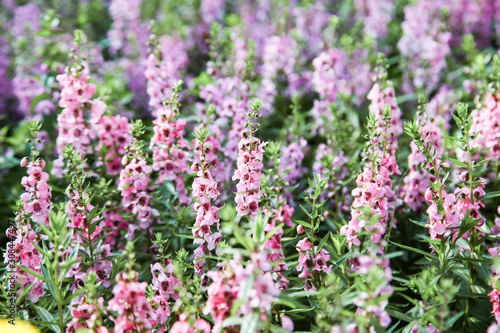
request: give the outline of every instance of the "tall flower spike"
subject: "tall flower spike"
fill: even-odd
[[[152,309],[150,304],[147,300],[146,295],[147,282],[138,282],[139,274],[132,270],[135,255],[133,251],[133,244],[128,241],[124,256],[128,256],[128,260],[127,267],[128,271],[117,275],[116,279],[117,283],[113,289],[113,293],[114,297],[109,301],[108,309],[117,313],[117,317],[110,317],[115,324],[114,333],[123,333],[135,331],[140,332],[151,332],[158,320],[157,315]]]
[[[79,152],[84,159],[86,154],[95,152],[90,142],[98,136],[96,135],[98,124],[105,111],[106,104],[99,100],[91,100],[96,91],[96,85],[89,82],[90,77],[87,65],[77,53],[72,55],[76,63],[73,67],[66,68],[66,73],[58,75],[57,79],[62,89],[59,104],[63,109],[57,118],[58,136],[56,142],[56,147],[59,158],[54,161],[54,168],[51,172],[60,178],[63,174],[63,151],[68,144],[72,144],[77,152]],[[75,44],[80,45],[75,38]]]
[[[152,196],[147,193],[148,187],[150,180],[150,174],[154,169],[146,163],[147,154],[142,151],[145,142],[139,139],[144,132],[145,127],[141,120],[132,123],[130,133],[134,138],[131,144],[126,147],[128,154],[124,157],[122,163],[126,166],[120,173],[118,189],[122,195],[122,204],[128,209],[137,217],[139,224],[130,224],[126,238],[130,239],[134,234],[135,230],[140,229],[147,229],[154,216],[158,216],[159,212],[155,209],[151,207],[150,201]]]
[[[236,208],[238,216],[245,216],[249,215],[252,220],[259,210],[259,202],[262,197],[261,187],[261,183],[263,163],[263,148],[268,142],[261,143],[260,139],[256,138],[254,135],[260,125],[254,121],[260,117],[259,111],[262,110],[262,101],[255,97],[253,102],[248,103],[253,112],[245,115],[252,119],[246,122],[245,126],[246,130],[242,132],[242,137],[238,145],[238,149],[237,168],[232,178],[234,180],[238,180],[236,198],[237,207]]]
[[[28,167],[28,176],[23,177],[22,184],[26,191],[21,196],[21,200],[18,204],[18,212],[16,218],[16,229],[11,228],[7,229],[7,236],[12,237],[16,237],[14,241],[9,243],[8,248],[4,255],[4,262],[9,263],[14,259],[14,263],[31,270],[41,275],[41,264],[43,259],[42,255],[34,245],[38,245],[39,237],[36,232],[36,224],[42,224],[49,225],[49,214],[52,209],[51,196],[52,189],[47,183],[49,175],[43,171],[46,165],[45,161],[39,157],[39,153],[36,149],[36,144],[43,142],[37,138],[41,126],[37,121],[33,121],[30,130],[32,139],[27,140],[28,143],[32,142],[33,146],[31,149],[31,161],[25,156],[21,161],[21,167]],[[27,287],[32,286],[26,296],[32,302],[37,302],[40,297],[44,296],[43,281],[20,269],[9,264],[9,270],[15,272],[14,275],[16,283],[20,282],[20,287],[17,292],[19,294]],[[10,258],[9,257],[9,251],[13,251],[15,258]]]
[[[153,169],[159,172],[158,183],[162,183],[166,180],[172,180],[175,182],[177,191],[179,196],[179,202],[183,205],[188,205],[190,201],[184,183],[184,177],[189,168],[187,160],[188,156],[187,150],[188,146],[187,142],[184,138],[184,128],[186,124],[186,120],[178,118],[180,108],[179,93],[183,82],[178,80],[172,89],[171,99],[165,101],[164,105],[158,109],[157,118],[153,121],[154,127],[154,134],[150,143],[150,147],[153,151]]]
[[[385,89],[375,83],[367,98],[372,101],[369,107],[368,130],[369,147],[367,151],[367,160],[363,172],[356,179],[358,187],[351,192],[354,198],[351,210],[352,217],[348,225],[342,226],[340,234],[346,236],[349,247],[355,246],[355,252],[363,251],[359,257],[353,259],[351,269],[368,280],[376,276],[381,276],[380,288],[364,294],[356,304],[358,307],[357,314],[367,318],[377,318],[378,324],[386,328],[390,323],[390,318],[385,309],[388,303],[386,299],[375,304],[371,301],[388,297],[393,291],[390,285],[392,274],[388,259],[378,257],[384,254],[385,238],[392,219],[392,213],[395,208],[397,198],[392,188],[392,181],[390,177],[395,174],[400,175],[401,173],[396,162],[395,154],[397,147],[397,136],[403,132],[400,120],[401,112],[397,105],[393,88],[389,83]],[[382,66],[379,74],[382,78],[386,75]]]
[[[111,255],[110,244],[103,244],[99,239],[102,233],[102,227],[97,227],[101,219],[99,211],[91,203],[92,196],[90,191],[85,187],[84,180],[88,173],[83,171],[85,163],[80,154],[69,144],[63,153],[64,157],[67,162],[67,177],[70,178],[70,184],[66,191],[68,198],[68,202],[66,208],[66,213],[68,217],[68,227],[75,231],[72,236],[72,245],[64,250],[64,255],[70,255],[76,245],[81,247],[77,257],[83,260],[82,250],[87,253],[89,265],[82,265],[80,261],[71,267],[66,277],[73,278],[73,282],[70,288],[73,292],[83,285],[85,278],[91,271],[95,272],[99,280],[104,287],[109,287],[112,265],[111,260],[102,260]]]
[[[385,235],[391,219],[391,213],[394,209],[396,204],[396,196],[393,191],[390,176],[394,174],[401,175],[395,157],[397,145],[397,137],[402,131],[400,119],[401,113],[396,102],[394,90],[391,85],[384,89],[376,82],[368,96],[372,102],[369,107],[370,113],[367,126],[369,133],[370,147],[367,152],[369,160],[365,166],[363,172],[356,179],[358,187],[351,192],[354,198],[351,212],[352,218],[348,225],[344,225],[341,229],[341,234],[346,236],[349,246],[355,245],[360,247],[361,243],[357,235],[363,231],[368,231],[372,243],[379,244]],[[371,208],[371,216],[379,216],[378,221],[373,224],[365,217],[363,211],[367,207]]]
[[[193,204],[193,208],[196,212],[195,228],[193,230],[193,236],[198,237],[193,241],[200,246],[194,252],[194,259],[195,271],[199,274],[203,273],[205,260],[198,260],[206,255],[210,255],[222,238],[220,231],[218,212],[218,207],[212,206],[212,202],[218,198],[219,192],[217,188],[217,184],[214,180],[210,171],[213,167],[210,163],[206,161],[206,155],[212,147],[207,142],[209,135],[208,131],[203,125],[195,130],[195,137],[194,148],[196,152],[197,161],[192,166],[192,171],[196,172],[197,176],[193,182],[193,196],[196,202]],[[216,225],[216,232],[212,233],[212,225]]]

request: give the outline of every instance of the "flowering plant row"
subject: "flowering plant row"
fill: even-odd
[[[4,257],[0,312],[9,329],[22,326],[38,332],[170,332],[174,333],[263,332],[498,332],[500,319],[500,190],[500,5],[487,0],[412,0],[297,1],[264,0],[255,2],[212,0],[155,1],[151,0],[3,1],[0,11],[0,142],[0,179],[5,189],[0,204]]]

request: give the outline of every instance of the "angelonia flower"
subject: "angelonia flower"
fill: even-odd
[[[70,184],[66,190],[68,200],[65,211],[68,217],[67,227],[81,230],[81,232],[73,232],[71,242],[72,245],[63,250],[62,256],[69,256],[73,251],[75,246],[79,245],[80,250],[76,258],[83,259],[81,251],[85,251],[90,259],[90,267],[85,267],[80,260],[73,265],[65,277],[74,279],[69,290],[74,291],[82,287],[86,279],[91,271],[95,272],[97,279],[104,287],[109,287],[111,283],[110,279],[112,267],[112,261],[103,259],[111,256],[110,245],[101,243],[98,239],[102,234],[102,227],[96,226],[94,231],[90,235],[89,228],[90,224],[94,224],[99,222],[101,216],[91,216],[91,213],[95,206],[90,203],[90,193],[84,189],[82,177],[83,177],[82,168],[83,162],[79,153],[75,151],[73,147],[68,146],[64,152],[64,156],[67,161],[68,170],[72,170],[70,174],[71,180]]]
[[[10,46],[5,36],[0,37],[0,97],[0,114],[6,114],[8,111],[7,107],[8,103],[8,100],[12,93],[12,83],[8,76],[8,71],[11,62],[9,58]]]
[[[70,144],[85,158],[86,154],[94,152],[90,141],[96,138],[96,127],[104,113],[106,107],[105,103],[99,100],[90,100],[97,90],[95,84],[89,82],[89,72],[85,64],[77,67],[67,68],[65,74],[58,75],[57,79],[62,89],[59,102],[59,106],[63,108],[57,119],[58,135],[56,142],[56,147],[59,158],[54,161],[54,168],[52,171],[57,177],[62,177],[63,156],[63,152],[66,146]]]
[[[142,332],[147,332],[152,331],[158,319],[158,315],[153,310],[146,297],[147,282],[138,282],[138,273],[133,272],[118,274],[116,278],[117,283],[113,288],[113,298],[109,301],[108,310],[117,312],[117,317],[111,316],[111,319],[115,324],[113,332],[118,333],[124,333],[133,331]]]
[[[322,100],[331,102],[335,101],[338,92],[343,93],[347,92],[344,72],[347,61],[347,55],[342,50],[336,49],[328,49],[317,56],[312,62],[314,69],[312,80],[313,85],[315,90],[319,95]]]
[[[137,229],[143,230],[148,228],[155,215],[159,217],[159,212],[151,206],[150,200],[152,199],[152,195],[147,194],[150,180],[150,175],[153,170],[146,160],[147,156],[142,150],[145,143],[138,138],[144,133],[144,126],[140,120],[131,125],[131,130],[130,134],[134,137],[133,141],[126,147],[128,153],[123,158],[122,164],[125,166],[120,172],[118,188],[121,192],[123,206],[132,212],[138,220],[138,224],[131,223],[126,237],[130,239],[134,234]]]
[[[179,316],[179,320],[174,323],[170,329],[170,333],[211,333],[211,327],[209,322],[202,318],[197,319],[192,323],[188,320],[189,316],[182,312]]]
[[[238,149],[237,168],[232,178],[239,181],[236,187],[237,191],[235,200],[237,204],[236,210],[238,216],[245,216],[250,215],[251,220],[255,217],[259,209],[259,202],[262,197],[261,185],[262,175],[264,146],[268,143],[262,142],[254,136],[257,126],[254,119],[260,116],[258,113],[262,108],[262,101],[256,98],[253,103],[249,103],[253,113],[247,114],[253,119],[249,122],[244,126],[248,129],[243,132],[238,145]]]
[[[23,177],[21,183],[24,187],[26,191],[21,196],[23,203],[23,210],[25,215],[30,214],[32,220],[38,223],[43,223],[48,226],[49,224],[49,215],[52,208],[51,198],[52,196],[52,189],[48,184],[49,174],[43,171],[46,165],[45,161],[40,158],[31,161],[25,156],[21,161],[21,166],[28,168],[28,176]]]
[[[8,263],[13,261],[17,264],[41,275],[42,275],[41,266],[43,259],[43,255],[34,247],[39,244],[39,239],[35,232],[31,227],[27,217],[23,215],[22,206],[16,218],[17,228],[12,234],[11,229],[7,229],[6,233],[7,237],[15,237],[15,240],[7,246],[8,250],[14,250],[14,258],[8,258],[9,251],[4,252],[4,262]],[[14,271],[15,283],[20,283],[19,289],[17,289],[17,295],[19,295],[28,287],[32,287],[25,296],[30,302],[34,303],[38,302],[39,298],[44,296],[45,292],[43,286],[43,281],[17,267],[8,270]]]
[[[111,233],[105,240],[106,244],[109,244],[112,249],[117,249],[125,245],[120,241],[121,232],[124,230],[128,230],[130,222],[122,216],[128,212],[121,207],[109,207],[103,211],[103,218],[99,226],[99,227],[103,228],[107,228],[107,233]]]
[[[20,283],[20,287],[17,291],[17,296],[29,285],[31,288],[26,295],[32,303],[38,302],[39,298],[45,295],[43,285],[43,281],[17,267],[12,267],[14,263],[19,265],[39,274],[42,274],[41,267],[43,258],[42,254],[38,251],[35,245],[39,245],[40,240],[36,230],[40,230],[35,226],[39,223],[49,227],[49,215],[52,209],[52,189],[47,182],[49,175],[43,171],[46,165],[45,161],[40,158],[35,159],[39,154],[36,148],[36,144],[41,142],[37,137],[41,126],[35,120],[31,127],[31,133],[32,139],[28,140],[34,144],[31,150],[32,157],[31,161],[25,156],[21,161],[21,167],[27,167],[28,176],[23,177],[21,183],[25,189],[25,193],[21,194],[16,215],[16,229],[8,228],[6,234],[10,238],[15,238],[13,242],[8,243],[7,250],[4,255],[4,262],[8,263],[9,271],[14,271],[14,279],[16,283]],[[15,256],[9,258],[9,254]]]
[[[279,290],[283,290],[287,288],[289,280],[284,277],[284,272],[288,271],[288,266],[284,259],[285,259],[282,247],[282,243],[283,227],[277,229],[274,233],[264,244],[264,248],[267,252],[269,262],[274,262],[275,264],[272,271],[275,272],[275,278],[277,287]],[[279,224],[283,224],[288,227],[293,227],[293,223],[291,217],[295,209],[291,207],[288,204],[284,203],[277,209],[273,208],[271,213],[263,206],[263,214],[269,217],[264,229],[266,234],[275,229]]]
[[[15,78],[11,81],[12,93],[18,100],[18,105],[17,107],[20,113],[25,116],[29,116],[30,109],[31,103],[34,98],[46,92],[46,90],[42,83],[38,80],[27,74],[22,73],[18,73]]]
[[[305,6],[298,6],[293,8],[291,14],[294,19],[294,36],[298,37],[300,41],[304,44],[301,49],[301,59],[304,63],[308,59],[318,54],[324,46],[323,33],[324,29],[328,26],[331,15],[326,9],[325,2],[323,1],[318,1],[306,4]]]
[[[320,175],[323,178],[330,177],[327,183],[327,187],[320,195],[320,200],[324,200],[330,197],[330,204],[336,206],[337,211],[348,211],[350,206],[348,199],[349,195],[347,186],[339,188],[339,181],[342,181],[348,174],[347,164],[350,160],[340,152],[334,152],[328,145],[321,143],[317,147],[315,158],[313,165],[313,173]],[[346,199],[344,201],[340,200],[337,196],[340,192]]]
[[[13,12],[14,16],[11,24],[10,31],[14,37],[19,37],[24,35],[28,35],[37,31],[40,29],[40,22],[39,17],[41,14],[41,10],[36,4],[32,3],[28,3],[25,5],[13,7]]]
[[[152,289],[151,306],[154,312],[157,314],[159,326],[157,332],[164,332],[166,329],[166,322],[171,315],[170,304],[170,300],[177,300],[179,297],[178,292],[175,290],[183,285],[174,275],[174,267],[171,260],[167,259],[163,266],[159,263],[151,264],[152,282]]]
[[[442,235],[446,233],[449,228],[458,227],[460,224],[458,213],[455,209],[455,204],[457,200],[454,194],[447,194],[443,188],[440,192],[440,194],[433,190],[429,187],[425,193],[425,199],[430,205],[427,211],[429,218],[429,223],[425,226],[429,228],[431,239],[438,239],[442,237]],[[443,210],[441,214],[439,211],[439,201],[442,200],[442,206]]]
[[[444,145],[443,130],[449,130],[449,123],[448,114],[452,112],[451,108],[455,99],[451,90],[447,86],[442,86],[438,92],[428,104],[425,110],[418,118],[422,125],[421,128],[422,137],[426,142],[426,147],[429,149],[431,145],[435,149],[436,157],[436,164],[440,160],[444,151]],[[425,191],[429,188],[431,181],[435,181],[435,177],[424,168],[419,167],[425,163],[426,168],[430,169],[431,165],[426,162],[427,158],[418,148],[416,144],[412,141],[410,145],[411,152],[408,158],[408,165],[410,169],[407,175],[404,179],[404,184],[401,193],[402,199],[412,210],[417,211],[423,208],[425,200],[424,195]]]
[[[114,116],[103,116],[99,121],[97,128],[97,135],[99,142],[96,148],[97,151],[106,150],[107,152],[100,164],[105,164],[105,169],[107,174],[119,174],[122,168],[122,158],[126,153],[125,146],[132,140],[132,136],[128,133],[129,127],[128,118],[120,115]]]
[[[285,170],[291,169],[288,173],[284,174],[284,178],[286,182],[289,182],[291,186],[295,185],[302,174],[304,174],[307,170],[307,168],[301,166],[302,162],[304,158],[304,151],[307,146],[307,141],[303,138],[298,138],[289,144],[281,146],[281,151],[283,154],[280,158],[280,164],[278,170],[282,175]]]
[[[149,97],[149,105],[152,111],[153,116],[159,116],[160,109],[164,108],[163,101],[173,99],[171,92],[181,78],[182,71],[187,67],[188,59],[184,44],[182,40],[174,37],[163,36],[157,41],[152,42],[157,43],[156,47],[151,50],[154,51],[148,55],[146,62],[146,69],[144,74],[147,81],[147,93]]]
[[[484,203],[479,199],[485,195],[484,189],[486,185],[486,180],[483,178],[478,178],[474,180],[477,181],[482,182],[472,189],[472,194],[469,187],[461,187],[455,189],[454,194],[457,199],[457,201],[454,207],[456,214],[458,214],[458,218],[460,221],[467,217],[467,211],[473,219],[478,220],[475,228],[482,225],[486,222],[486,218],[481,215],[480,211],[479,211],[481,207],[485,207]],[[460,174],[460,178],[463,182],[468,184],[470,175],[466,170]],[[470,233],[466,233],[463,237],[468,238]]]
[[[355,0],[354,5],[356,9],[356,19],[364,24],[363,28],[364,33],[375,39],[384,39],[388,33],[388,24],[393,20],[395,8],[395,3],[390,0]]]
[[[253,275],[254,279],[252,289],[247,294],[248,299],[244,300],[237,311],[236,316],[242,316],[244,318],[256,310],[261,320],[266,321],[272,305],[279,293],[270,272],[271,268],[266,253],[251,253],[251,258],[245,267],[242,264],[242,259],[240,254],[235,254],[233,259],[225,264],[224,269],[216,271],[209,271],[207,274],[212,281],[207,291],[208,297],[203,313],[212,317],[214,321],[213,333],[217,333],[221,332],[221,325],[226,318],[230,317],[233,306],[236,300],[243,297],[245,292],[243,287],[246,283],[245,281]]]
[[[145,45],[147,38],[147,29],[141,22],[140,16],[142,0],[111,0],[109,6],[109,12],[112,19],[112,24],[111,28],[108,32],[108,37],[110,41],[110,51],[114,54],[121,50],[124,55],[130,56],[135,51],[133,50],[141,45]]]
[[[97,298],[96,304],[91,304],[87,303],[87,299],[84,297],[79,301],[75,299],[72,304],[71,311],[72,320],[68,325],[66,332],[69,333],[75,333],[81,330],[91,330],[97,333],[109,333],[108,329],[104,326],[99,325],[96,321],[99,317],[100,309],[104,309],[104,297]]]
[[[392,279],[392,273],[388,259],[379,258],[384,254],[385,237],[391,222],[397,198],[392,188],[391,175],[401,175],[395,157],[397,146],[397,137],[402,133],[401,112],[396,102],[394,90],[389,83],[384,89],[376,82],[367,97],[371,101],[367,128],[369,133],[368,137],[370,145],[366,153],[368,159],[362,172],[356,179],[357,187],[351,192],[354,199],[351,210],[351,220],[341,228],[340,234],[347,237],[349,247],[355,246],[355,252],[359,252],[362,245],[363,251],[359,257],[354,258],[351,264],[351,269],[356,273],[362,275],[364,280],[377,286],[376,288],[361,289],[359,296],[355,303],[358,307],[356,313],[369,319],[375,316],[381,326],[386,327],[390,324],[390,318],[385,309],[388,302],[387,298],[393,293],[389,283]],[[377,304],[372,300],[379,300]]]
[[[392,279],[392,271],[389,264],[389,259],[375,256],[371,255],[362,255],[356,258],[352,267],[354,272],[363,276],[364,283],[370,287],[365,291],[361,291],[359,295],[353,303],[358,307],[356,314],[369,319],[376,317],[382,327],[388,327],[391,321],[389,314],[385,311],[385,307],[389,304],[388,298],[393,292],[390,282]],[[385,298],[384,300],[376,302],[376,299]]]
[[[391,211],[394,211],[397,198],[392,188],[391,175],[401,175],[395,157],[398,135],[402,133],[402,127],[400,118],[401,112],[396,102],[394,90],[390,85],[384,89],[376,82],[367,97],[372,101],[369,107],[370,113],[369,123],[370,131],[370,142],[371,146],[368,150],[367,154],[371,160],[366,163],[363,171],[356,179],[357,187],[351,192],[354,199],[351,210],[352,220],[341,228],[341,235],[346,236],[349,247],[362,245],[357,235],[364,230],[368,231],[372,243],[379,244],[385,235],[391,219]],[[372,211],[367,214],[379,217],[378,221],[371,224],[363,211],[368,208]],[[378,156],[377,160],[373,159]]]
[[[492,304],[492,309],[491,313],[493,313],[498,324],[499,322],[500,324],[500,297],[498,283],[500,276],[496,270],[494,266],[492,268],[494,274],[492,284],[492,291],[487,295],[490,296],[490,301]],[[498,248],[494,247],[489,249],[489,253],[495,258],[498,258]]]
[[[479,134],[472,142],[472,147],[479,147],[481,152],[485,153],[485,158],[492,158],[500,155],[500,100],[499,93],[495,91],[486,95],[483,105],[485,105],[480,109],[474,110],[472,114],[473,124],[471,130],[474,133],[480,132]]]
[[[200,9],[202,19],[205,23],[210,24],[215,21],[220,21],[223,17],[225,6],[225,0],[201,0]]]
[[[459,46],[463,41],[462,36],[469,34],[473,34],[475,42],[482,46],[487,46],[490,42],[493,29],[491,29],[492,23],[495,24],[494,16],[498,11],[494,8],[496,3],[485,0],[477,1],[459,0],[449,1],[448,7],[449,9],[448,19],[453,38],[452,36],[451,46]]]
[[[320,130],[320,132],[324,131],[325,116],[327,122],[333,120],[331,113],[330,103],[335,101],[340,96],[351,99],[355,105],[360,105],[363,101],[369,89],[372,75],[368,58],[368,51],[362,49],[354,51],[350,54],[339,48],[331,48],[319,54],[312,62],[314,69],[311,81],[315,91],[319,94],[320,99],[314,101],[312,113],[317,123],[313,128],[315,131]]]
[[[294,68],[296,59],[294,52],[297,48],[296,42],[289,35],[284,35],[282,36],[271,36],[266,39],[264,46],[262,59],[263,63],[261,70],[262,80],[258,94],[263,97],[264,105],[268,106],[264,110],[263,114],[265,115],[270,114],[272,106],[274,102],[274,98],[277,93],[276,81],[278,77],[278,71],[281,70],[284,72],[288,85],[288,89],[292,95],[297,90],[300,85],[298,77],[294,72]]]
[[[196,213],[195,227],[192,231],[194,236],[197,237],[193,242],[199,246],[194,252],[194,261],[195,271],[199,274],[203,273],[204,267],[206,260],[200,260],[203,256],[210,255],[217,245],[222,239],[219,222],[218,213],[219,208],[211,205],[213,201],[217,200],[219,193],[217,188],[217,184],[212,177],[210,169],[212,168],[211,164],[206,160],[206,156],[212,147],[207,143],[209,136],[209,132],[201,125],[195,132],[195,139],[193,144],[196,154],[196,161],[191,168],[197,175],[192,184],[194,201],[193,208]],[[215,232],[212,232],[212,225],[215,225]]]
[[[297,243],[297,249],[299,253],[299,262],[296,268],[298,272],[302,272],[297,276],[304,279],[305,289],[314,291],[318,288],[310,281],[313,280],[313,270],[320,273],[323,272],[330,275],[333,265],[328,266],[328,262],[330,259],[330,255],[326,249],[320,249],[318,252],[318,246],[314,246],[308,238],[304,238]]]
[[[179,118],[179,111],[180,105],[178,93],[183,81],[178,81],[172,89],[171,100],[167,100],[163,106],[157,110],[157,118],[153,121],[154,127],[154,134],[150,142],[150,147],[153,151],[153,162],[152,169],[159,172],[157,183],[162,183],[166,180],[173,180],[176,185],[176,189],[179,195],[179,202],[183,205],[188,205],[191,200],[188,196],[184,183],[184,177],[189,168],[187,160],[188,156],[188,146],[187,142],[184,138],[184,128],[187,122],[183,119]]]
[[[419,0],[414,3],[404,7],[405,19],[402,24],[403,34],[397,45],[400,52],[407,61],[407,73],[412,73],[412,78],[405,74],[406,83],[403,90],[410,92],[419,89],[429,92],[435,88],[439,82],[442,71],[447,67],[446,58],[451,52],[449,44],[451,39],[451,33],[445,30],[445,26],[442,23],[442,11],[447,1]]]

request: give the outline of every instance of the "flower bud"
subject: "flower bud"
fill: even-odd
[[[445,169],[449,169],[450,168],[450,164],[446,162],[440,164],[441,168]]]
[[[304,226],[302,225],[298,225],[297,228],[297,234],[303,234],[306,230]]]
[[[28,165],[29,161],[30,160],[26,157],[24,157],[21,161],[21,167],[26,167]]]

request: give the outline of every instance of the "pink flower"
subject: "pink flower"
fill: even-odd
[[[259,201],[262,196],[260,184],[262,175],[261,170],[262,170],[263,148],[267,143],[261,143],[259,139],[254,137],[242,138],[239,142],[238,146],[239,152],[237,160],[237,168],[232,178],[234,180],[238,180],[236,198],[235,198],[237,205],[236,209],[239,216],[245,216],[249,214],[252,220],[257,213],[259,208]]]
[[[148,330],[152,330],[158,319],[146,298],[145,292],[148,284],[145,282],[140,283],[131,278],[124,273],[117,276],[117,283],[113,289],[113,293],[114,297],[110,300],[108,306],[109,310],[117,312],[117,317],[110,317],[115,324],[114,333],[125,333],[135,330],[139,331]]]

